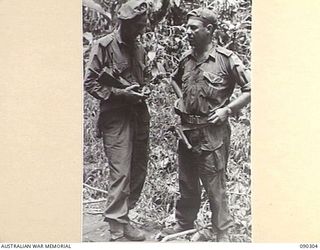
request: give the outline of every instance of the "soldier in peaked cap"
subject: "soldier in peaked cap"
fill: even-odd
[[[129,210],[134,207],[140,196],[144,183],[147,171],[147,167],[149,132],[149,112],[145,102],[146,96],[134,90],[137,86],[141,87],[146,84],[144,79],[145,53],[142,47],[136,40],[137,36],[145,31],[147,20],[147,3],[142,0],[130,0],[119,8],[118,18],[120,23],[118,30],[98,40],[93,47],[87,68],[84,84],[87,91],[100,101],[100,111],[98,123],[98,128],[103,139],[105,153],[108,159],[110,171],[108,196],[106,209],[104,213],[105,220],[110,226],[111,241],[119,241],[124,238],[135,241],[145,240],[145,235],[131,224],[128,216]],[[133,85],[124,89],[102,86],[98,81],[98,76],[105,68],[112,70]]]
[[[193,228],[200,207],[201,189],[199,180],[201,180],[207,194],[212,214],[212,227],[217,236],[216,241],[229,241],[228,229],[233,225],[229,211],[226,192],[226,182],[225,178],[230,142],[230,127],[228,121],[229,117],[250,102],[250,79],[247,71],[238,57],[231,51],[224,48],[215,46],[212,41],[213,32],[217,27],[217,18],[211,10],[204,8],[199,8],[188,13],[187,30],[188,40],[192,48],[181,59],[177,69],[173,75],[173,79],[180,87],[183,94],[175,109],[181,120],[181,124],[185,134],[192,145],[192,149],[188,149],[180,140],[178,148],[179,170],[179,187],[181,196],[177,202],[176,209],[176,217],[177,223],[173,226],[163,230],[163,234],[171,234]],[[230,100],[237,83],[243,93],[234,100]]]

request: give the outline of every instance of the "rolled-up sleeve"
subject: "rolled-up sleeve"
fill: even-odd
[[[99,74],[102,72],[103,68],[107,65],[104,65],[104,59],[106,55],[104,50],[98,41],[93,47],[90,56],[87,67],[86,66],[86,71],[84,83],[84,87],[86,91],[96,98],[100,100],[106,100],[110,97],[111,91],[111,89],[105,86],[103,86],[97,81]]]
[[[233,77],[235,81],[240,87],[242,92],[250,92],[251,90],[251,80],[250,71],[247,69],[245,67],[239,57],[234,54],[230,57],[230,63],[232,74]]]

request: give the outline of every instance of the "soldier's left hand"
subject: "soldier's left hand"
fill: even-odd
[[[218,109],[211,113],[210,114],[208,118],[208,122],[214,124],[219,124],[227,120],[228,117],[230,113],[229,110],[229,108],[225,107]]]
[[[141,92],[147,99],[149,97],[151,93],[151,92],[150,88],[147,86],[143,86]]]

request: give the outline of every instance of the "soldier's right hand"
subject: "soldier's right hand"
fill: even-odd
[[[146,96],[142,93],[135,91],[141,86],[137,84],[134,84],[122,90],[122,94],[129,102],[133,103],[137,103],[144,99],[146,99]]]
[[[124,87],[124,91],[131,92],[132,91],[138,93],[134,90],[136,90],[141,86],[138,84],[134,84],[129,86],[125,88]]]

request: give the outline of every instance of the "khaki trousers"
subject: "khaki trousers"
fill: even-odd
[[[108,196],[106,209],[104,213],[105,221],[113,221],[121,223],[128,223],[128,211],[133,208],[140,196],[144,183],[147,172],[149,129],[149,122],[150,118],[147,107],[145,103],[141,103],[129,107],[105,112],[99,116],[99,127],[102,134],[105,152],[109,162],[110,171]]]
[[[214,230],[223,231],[229,228],[232,224],[232,219],[230,215],[227,200],[226,189],[225,168],[227,163],[228,151],[228,144],[222,144],[222,146],[214,151],[208,151],[194,152],[186,148],[187,147],[180,141],[178,150],[179,158],[179,187],[181,196],[177,202],[176,211],[176,218],[178,223],[183,227],[192,227],[194,221],[200,208],[201,198],[201,192],[200,179],[208,196],[212,217],[211,219]],[[221,169],[221,162],[218,165],[217,161],[220,161],[222,160],[225,167]]]

